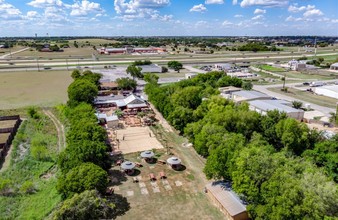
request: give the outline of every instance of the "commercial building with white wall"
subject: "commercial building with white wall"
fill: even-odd
[[[319,95],[322,95],[333,98],[338,99],[338,85],[327,85],[329,86],[316,87],[314,90],[315,93]]]

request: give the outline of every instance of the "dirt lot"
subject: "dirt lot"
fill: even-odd
[[[10,128],[14,127],[14,126],[16,122],[16,120],[3,120],[5,121],[0,121],[0,129],[3,128]]]
[[[7,140],[10,134],[11,133],[0,133],[0,143],[5,143]]]
[[[130,209],[124,215],[117,218],[118,219],[206,219],[224,219],[224,216],[218,211],[216,207],[211,204],[203,191],[203,187],[199,184],[199,179],[183,160],[183,169],[180,171],[174,171],[169,165],[153,164],[149,164],[140,159],[138,153],[124,155],[125,159],[140,163],[144,166],[136,169],[134,176],[127,176],[121,173],[118,166],[113,167],[110,171],[112,175],[112,184],[115,189],[115,193],[126,197],[130,205]],[[156,157],[161,160],[165,160],[170,156],[165,154],[165,150],[155,150]],[[149,174],[155,174],[156,181],[150,181]],[[159,172],[164,172],[167,178],[160,179]],[[133,177],[137,178],[138,182],[133,181]]]
[[[45,71],[37,72],[39,71],[19,72],[10,72],[0,73],[0,92],[1,96],[0,103],[0,109],[10,109],[28,106],[32,105],[47,106],[51,106],[59,103],[63,103],[67,101],[67,89],[68,85],[72,82],[72,78],[70,76],[70,72],[65,70],[66,71]]]
[[[141,151],[155,149],[159,149],[163,148],[162,144],[158,141],[154,135],[154,133],[148,128],[150,127],[127,127],[127,128],[119,130],[117,130],[117,139],[119,139],[119,150],[124,154],[135,152],[139,152]]]

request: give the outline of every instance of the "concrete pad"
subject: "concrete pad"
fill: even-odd
[[[169,184],[168,180],[164,179],[162,181],[163,185],[169,185]]]
[[[145,183],[143,182],[139,182],[139,187],[141,188],[146,187]]]
[[[316,117],[321,117],[325,116],[325,114],[319,111],[315,110],[313,111],[305,111],[304,114],[304,118],[309,119],[314,119]]]
[[[130,196],[134,196],[134,191],[128,191],[126,192],[127,196],[132,197]]]
[[[159,187],[153,187],[153,192],[156,193],[160,193],[160,191]]]
[[[164,188],[168,191],[172,190],[171,186],[169,185],[164,185]]]
[[[175,185],[178,186],[182,186],[184,184],[180,181],[175,181]]]
[[[124,154],[135,152],[137,152],[154,149],[159,149],[163,148],[162,144],[158,141],[153,133],[150,129],[149,127],[127,127],[127,128],[119,130],[117,130],[117,138],[119,141],[119,146],[118,150],[119,150]],[[124,141],[123,139],[124,136]]]
[[[141,188],[141,194],[146,195],[150,194],[149,193],[147,189],[148,188]]]
[[[157,182],[150,182],[152,186],[153,187],[157,187],[157,185],[158,187]]]

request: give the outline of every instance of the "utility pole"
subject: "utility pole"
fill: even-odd
[[[40,72],[39,62],[39,58],[36,59],[37,64],[38,72]]]

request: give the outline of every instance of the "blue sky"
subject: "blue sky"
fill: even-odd
[[[234,36],[316,35],[338,36],[338,0],[0,0],[0,36],[34,36],[36,32],[38,36],[62,36],[156,36],[198,35],[219,36],[229,35]]]

